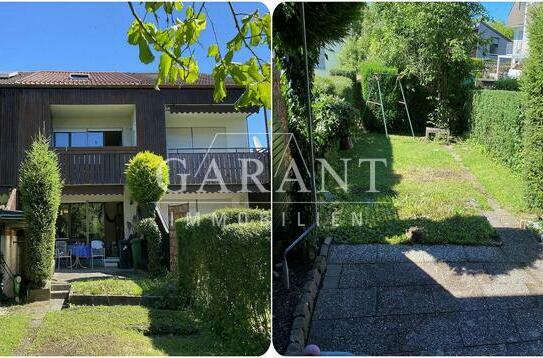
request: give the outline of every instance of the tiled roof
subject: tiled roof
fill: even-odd
[[[157,75],[156,73],[107,72],[47,71],[36,71],[34,72],[18,72],[14,76],[7,78],[0,78],[0,87],[92,87],[96,88],[103,87],[154,87],[155,80]],[[199,78],[195,83],[189,84],[180,82],[173,85],[162,85],[159,87],[208,87],[214,84],[213,78],[207,74],[200,74]],[[236,86],[229,78],[226,83],[231,86]],[[80,78],[86,74],[89,78]]]

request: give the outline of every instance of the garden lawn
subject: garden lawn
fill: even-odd
[[[71,289],[74,294],[94,295],[116,295],[139,296],[165,296],[168,292],[168,288],[172,280],[170,276],[163,276],[155,278],[146,277],[132,278],[125,278],[121,277],[89,279],[85,280],[71,282]]]
[[[496,199],[502,207],[517,214],[525,215],[538,214],[528,208],[524,196],[526,192],[526,184],[522,177],[514,172],[508,167],[495,161],[476,146],[468,143],[463,143],[455,146],[456,152],[460,155],[464,164],[476,178],[486,191]]]
[[[94,356],[105,355],[121,355],[126,356],[155,355],[239,355],[235,347],[227,347],[188,311],[181,311],[150,309],[140,306],[73,306],[60,311],[47,313],[29,352],[24,353],[30,355],[63,355],[67,356],[78,355]]]
[[[489,209],[488,203],[484,195],[477,190],[462,167],[461,163],[457,162],[443,145],[422,139],[402,136],[392,136],[388,139],[382,134],[369,134],[356,139],[352,151],[335,151],[327,156],[328,161],[343,178],[343,163],[340,158],[350,158],[348,169],[348,192],[344,192],[328,174],[327,179],[327,189],[333,193],[333,197],[325,197],[329,203],[320,205],[320,222],[325,234],[335,236],[336,242],[355,243],[385,243],[396,244],[410,242],[404,232],[410,227],[416,226],[426,231],[422,243],[432,243],[482,245],[497,243],[497,234],[480,211]],[[386,158],[387,167],[380,163],[376,164],[376,185],[377,193],[368,193],[370,176],[368,163],[364,163],[358,168],[358,160],[365,158]]]
[[[22,341],[26,334],[30,323],[30,318],[27,314],[19,313],[8,313],[5,315],[0,316],[0,356],[10,356],[14,355],[15,351]]]

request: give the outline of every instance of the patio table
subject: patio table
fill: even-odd
[[[87,267],[83,266],[80,260],[81,257],[86,258],[90,258],[91,254],[91,246],[86,244],[80,244],[74,244],[68,245],[68,247],[76,258],[72,267],[76,267],[85,268]]]

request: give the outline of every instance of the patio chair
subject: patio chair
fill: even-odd
[[[72,254],[70,249],[68,249],[67,242],[63,240],[56,240],[55,243],[55,260],[57,260],[58,264],[58,269],[60,269],[61,258],[62,259],[68,259],[66,260],[70,262],[70,267],[71,269],[73,265],[72,262]]]
[[[105,266],[105,249],[104,244],[102,241],[98,240],[92,240],[91,243],[91,268],[95,267],[94,266],[94,258],[102,258],[104,268]]]

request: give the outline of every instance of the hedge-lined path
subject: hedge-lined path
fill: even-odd
[[[502,241],[502,246],[402,245],[369,244],[357,245],[334,245],[331,249],[328,268],[315,308],[309,334],[309,343],[318,344],[323,351],[345,351],[360,355],[382,355],[399,354],[424,355],[543,355],[543,247],[528,230],[519,229],[519,219],[499,206],[464,166],[466,173],[477,189],[488,199],[491,210],[482,213],[496,230]],[[449,146],[450,153],[457,161],[461,160]]]

